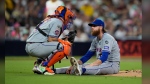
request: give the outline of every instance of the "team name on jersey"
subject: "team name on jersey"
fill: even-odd
[[[97,53],[98,52],[101,52],[103,50],[100,48],[96,48]]]

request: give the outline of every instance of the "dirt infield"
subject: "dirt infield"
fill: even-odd
[[[142,71],[140,70],[124,70],[126,71],[121,71],[117,74],[106,75],[109,76],[115,76],[128,77],[142,77]]]

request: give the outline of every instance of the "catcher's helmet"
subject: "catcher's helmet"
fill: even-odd
[[[69,9],[64,6],[60,6],[55,10],[55,14],[58,15],[64,19],[64,21],[65,29],[69,27],[67,26],[70,26],[75,18],[76,18],[75,14]]]

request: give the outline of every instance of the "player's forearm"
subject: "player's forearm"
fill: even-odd
[[[99,60],[97,60],[94,62],[89,65],[91,66],[97,66],[103,63],[102,62],[102,61],[98,59]]]
[[[81,63],[83,63],[87,62],[95,53],[95,51],[89,51],[91,50],[87,51],[87,53],[83,56],[79,59],[83,62]]]
[[[58,41],[58,38],[50,37],[48,37],[48,42],[57,41]]]

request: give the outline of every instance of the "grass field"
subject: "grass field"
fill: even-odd
[[[29,57],[7,57],[6,55],[5,60],[5,84],[47,84],[45,83],[52,84],[141,84],[142,82],[142,78],[140,77],[114,77],[110,76],[96,75],[84,75],[80,76],[70,75],[62,74],[58,74],[51,76],[39,75],[32,73],[33,63],[36,59],[37,58]],[[142,69],[142,65],[141,58],[122,58],[121,61],[121,70],[140,70]],[[55,64],[55,67],[61,67],[68,66],[70,65],[69,60],[63,58],[62,63],[59,63]],[[94,60],[94,58],[91,58],[93,59],[88,62],[90,62]],[[77,59],[79,58],[78,56]]]

